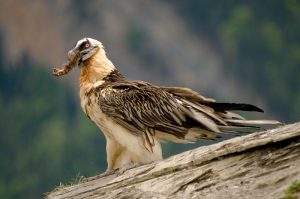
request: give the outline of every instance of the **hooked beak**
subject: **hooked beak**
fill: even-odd
[[[76,54],[75,50],[78,51],[78,50],[74,48],[74,49],[68,51],[68,60],[72,60]]]
[[[79,47],[76,47],[71,50],[68,51],[68,60],[70,61],[72,60],[75,64],[76,65],[80,67],[84,61],[92,57],[98,51],[98,47],[96,46],[90,46],[92,47],[82,50],[80,50]]]
[[[80,66],[82,64],[82,60],[79,55],[79,53],[80,53],[78,48],[74,48],[74,49],[68,51],[68,61],[70,61],[74,63],[74,66]]]

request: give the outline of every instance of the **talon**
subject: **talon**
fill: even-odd
[[[101,177],[103,177],[115,174],[119,169],[107,169],[107,170],[99,175]]]
[[[119,169],[118,168],[117,175],[117,176],[121,175],[125,173],[125,171],[138,167],[143,165],[145,164],[139,163],[130,163],[126,165]]]

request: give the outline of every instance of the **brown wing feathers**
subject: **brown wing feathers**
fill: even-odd
[[[178,125],[183,122],[185,119],[184,113],[177,109],[180,107],[170,93],[162,92],[158,87],[150,86],[148,83],[136,82],[114,82],[102,89],[102,92],[107,94],[99,96],[99,104],[102,111],[114,119],[120,124],[129,130],[133,130],[137,134],[141,134],[145,132],[147,128],[150,128],[170,133],[178,137],[186,135],[187,129]]]
[[[100,107],[103,112],[115,120],[120,125],[126,128],[131,132],[144,138],[146,148],[152,150],[153,140],[149,137],[154,136],[156,130],[176,136],[179,139],[184,139],[190,136],[190,140],[194,140],[195,132],[199,131],[199,137],[202,138],[203,132],[212,132],[216,133],[225,132],[238,132],[240,128],[257,128],[255,125],[265,124],[271,121],[266,121],[262,122],[245,120],[237,114],[228,111],[231,110],[255,111],[262,112],[261,108],[247,104],[223,103],[217,103],[212,99],[203,97],[194,91],[190,89],[175,87],[167,87],[161,88],[142,81],[117,81],[115,82],[110,82],[101,86],[95,90],[99,99],[98,102]],[[187,135],[191,128],[193,136]]]
[[[165,87],[165,89],[170,92],[176,96],[184,98],[184,100],[199,111],[204,113],[215,121],[218,125],[218,127],[223,133],[231,131],[234,132],[239,132],[239,129],[245,130],[246,129],[252,129],[256,130],[261,128],[260,125],[277,125],[282,124],[275,120],[246,120],[240,115],[229,111],[233,110],[246,111],[265,112],[263,110],[255,106],[250,104],[234,103],[218,103],[214,100],[210,98],[206,98],[202,96],[196,92],[192,90],[187,88],[173,87]]]

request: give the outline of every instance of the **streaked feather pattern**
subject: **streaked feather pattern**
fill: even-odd
[[[143,81],[133,81],[125,80],[121,75],[118,79],[118,72],[113,72],[116,74],[110,75],[114,78],[107,78],[105,83],[91,90],[90,95],[95,95],[99,106],[103,113],[109,116],[118,124],[129,130],[132,134],[143,137],[145,147],[148,151],[152,151],[154,143],[153,137],[156,137],[156,132],[160,132],[160,138],[164,138],[168,139],[171,137],[163,134],[172,134],[173,141],[180,142],[193,142],[197,139],[214,139],[218,133],[228,133],[244,131],[246,129],[260,129],[254,125],[275,124],[279,123],[276,121],[256,121],[246,120],[241,116],[235,113],[229,112],[229,110],[262,111],[260,108],[249,104],[219,103],[212,99],[203,97],[196,92],[188,88],[172,87],[159,87]]]
[[[275,125],[280,123],[276,121],[262,120],[246,120],[241,116],[230,111],[238,110],[245,111],[255,111],[262,112],[262,109],[249,104],[227,103],[218,103],[213,99],[202,96],[198,93],[189,88],[175,87],[159,87],[143,81],[129,81],[124,78],[108,58],[101,42],[91,38],[83,38],[77,42],[75,47],[68,52],[68,63],[63,66],[63,69],[54,69],[53,75],[58,76],[66,75],[74,66],[79,66],[80,70],[80,92],[81,106],[84,112],[102,131],[106,139],[106,146],[108,170],[125,167],[131,164],[147,163],[160,160],[162,159],[162,151],[160,143],[160,139],[168,140],[179,143],[189,143],[194,142],[198,139],[213,139],[220,137],[219,133],[231,133],[235,134],[254,129],[259,130],[259,126],[268,124]]]

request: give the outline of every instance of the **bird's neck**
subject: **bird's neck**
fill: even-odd
[[[113,71],[117,69],[115,67],[113,64],[107,57],[105,54],[101,54],[101,52],[98,52],[92,57],[86,61],[85,61],[81,67],[80,76],[80,87],[81,87],[93,84],[102,80],[107,76]]]
[[[88,60],[83,63],[83,66],[81,66],[80,77],[80,92],[85,93],[89,92],[91,89],[101,85],[105,83],[106,82],[112,82],[119,81],[124,79],[123,75],[116,69],[112,62],[108,59],[106,55],[104,54],[97,53],[92,57]]]

